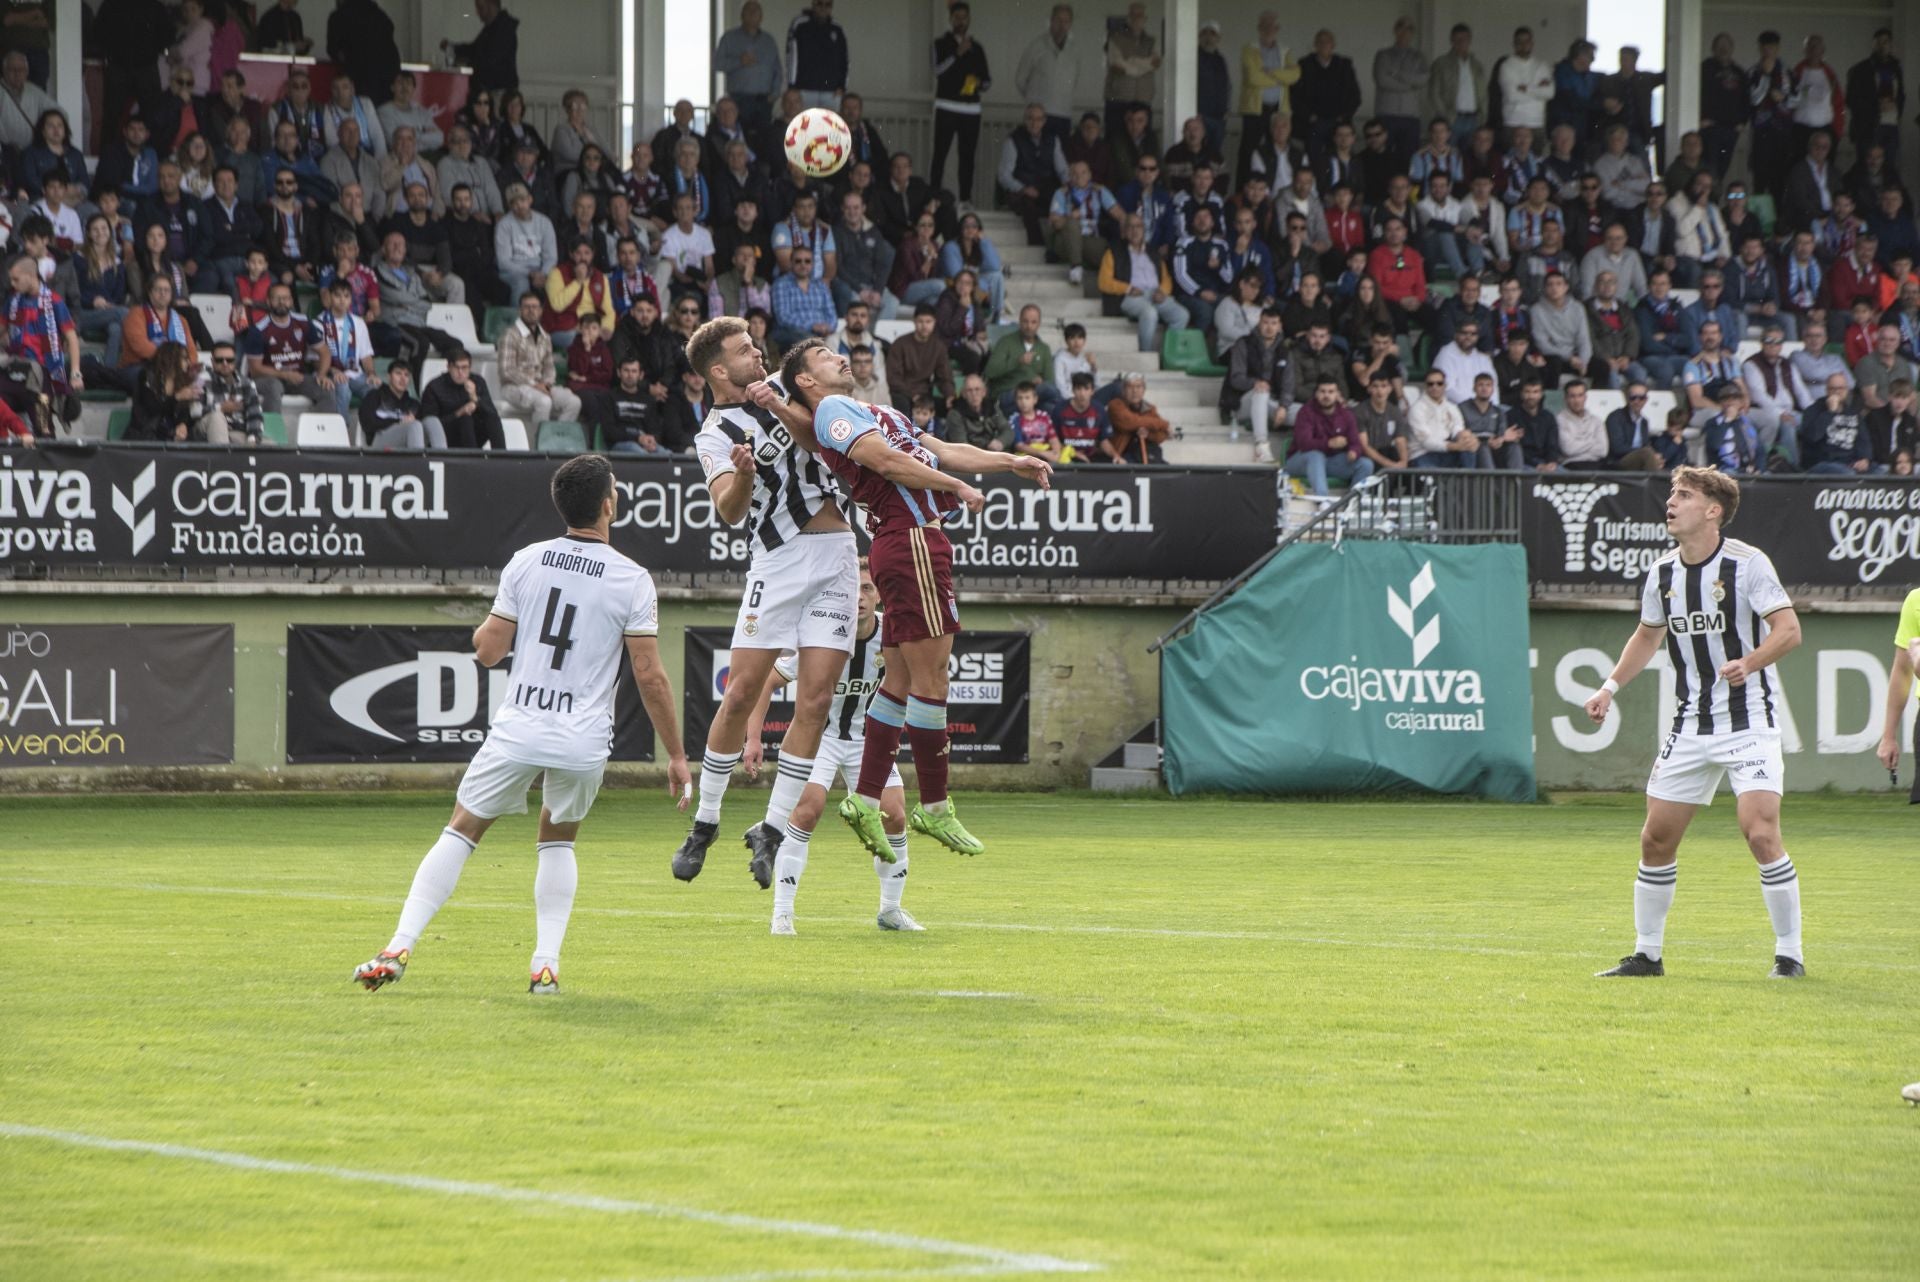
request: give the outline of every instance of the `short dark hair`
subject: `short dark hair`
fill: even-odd
[[[1268,305],[1261,310],[1260,317],[1263,320],[1268,318],[1272,318],[1278,320],[1284,320],[1284,313],[1281,308],[1275,305]]]
[[[449,365],[463,361],[471,361],[471,353],[464,348],[456,346],[445,354],[445,362]]]
[[[923,316],[937,318],[938,312],[932,304],[922,303],[915,307],[913,315],[916,320]]]
[[[1030,379],[1020,381],[1017,385],[1014,390],[1016,394],[1025,393],[1037,395],[1038,389],[1037,383]]]
[[[1569,391],[1576,387],[1584,391],[1589,389],[1589,385],[1586,380],[1579,378],[1575,378],[1570,380],[1563,385],[1563,391]]]
[[[1091,373],[1084,371],[1074,373],[1071,377],[1070,382],[1071,388],[1076,390],[1084,387],[1090,389],[1094,387],[1094,378]],[[1889,387],[1897,387],[1899,383],[1905,380],[1897,380]]]
[[[1087,333],[1084,325],[1077,323],[1067,323],[1063,328],[1062,333],[1063,341],[1070,341],[1076,338],[1085,338]]]
[[[613,473],[607,459],[600,455],[583,453],[567,460],[554,473],[550,483],[550,492],[554,505],[569,528],[589,528],[598,522],[602,505],[613,491]]]
[[[781,369],[781,383],[786,389],[790,400],[810,409],[818,402],[805,399],[797,383],[798,376],[804,372],[811,353],[817,350],[832,351],[824,339],[813,337],[796,344],[786,352]]]

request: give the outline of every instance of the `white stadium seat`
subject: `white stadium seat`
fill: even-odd
[[[502,418],[503,435],[507,450],[528,451],[532,447],[524,421],[515,418]]]
[[[448,363],[446,359],[438,357],[426,358],[422,363],[419,381],[421,388],[442,374],[446,372]]]
[[[890,343],[899,339],[912,332],[913,324],[911,319],[902,320],[896,319],[875,322],[871,327],[874,335],[882,341]]]
[[[1696,288],[1675,288],[1671,290],[1671,295],[1682,307],[1689,306],[1700,298],[1700,291]]]
[[[190,304],[200,316],[210,335],[216,341],[232,341],[235,336],[231,321],[233,302],[231,297],[224,295],[194,293],[189,296]]]
[[[474,323],[471,311],[463,304],[430,304],[427,322],[429,327],[441,330],[458,338],[465,349],[477,356],[483,353],[490,354],[495,350],[492,345],[481,342]],[[423,383],[427,376],[423,373]]]
[[[336,414],[320,413],[304,413],[298,418],[294,443],[301,448],[350,448],[354,443],[345,419]]]
[[[1587,399],[1587,407],[1590,412],[1604,420],[1615,410],[1625,408],[1625,391],[1595,388],[1590,388]]]

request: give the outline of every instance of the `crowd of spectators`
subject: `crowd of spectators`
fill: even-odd
[[[1083,326],[1052,327],[1024,300],[969,202],[992,61],[960,0],[931,48],[933,148],[927,172],[882,138],[853,83],[859,60],[830,0],[810,0],[778,38],[750,0],[713,55],[728,90],[701,123],[689,102],[621,159],[577,89],[542,137],[518,88],[513,15],[478,0],[479,35],[448,50],[475,68],[467,103],[450,123],[422,104],[377,4],[342,0],[326,22],[327,92],[298,64],[271,103],[248,91],[238,50],[312,48],[294,0],[256,10],[218,0],[104,0],[90,38],[109,59],[103,154],[89,162],[22,51],[0,61],[0,141],[14,195],[4,401],[41,436],[75,413],[74,394],[102,384],[134,399],[134,435],[251,441],[290,395],[356,418],[367,443],[499,446],[502,415],[585,422],[613,449],[667,454],[687,449],[705,390],[684,359],[684,336],[714,313],[745,315],[771,366],[793,341],[826,336],[851,358],[861,387],[957,439],[1002,442],[1058,460],[1155,460],[1171,428],[1144,398],[1144,381],[1094,369]],[[1585,39],[1554,61],[1523,26],[1488,66],[1465,23],[1429,58],[1403,18],[1371,60],[1372,115],[1361,116],[1361,72],[1323,28],[1297,57],[1269,11],[1233,57],[1216,22],[1200,30],[1198,114],[1173,127],[1154,118],[1164,51],[1138,2],[1105,34],[1100,110],[1083,112],[1072,6],[1056,5],[1012,65],[1024,119],[990,150],[994,199],[1150,352],[1170,329],[1197,332],[1223,368],[1221,416],[1250,429],[1256,460],[1290,437],[1287,468],[1311,486],[1394,467],[1661,467],[1685,444],[1731,470],[1909,470],[1919,434],[1911,411],[1920,337],[1920,232],[1896,161],[1907,96],[1887,31],[1843,74],[1811,33],[1791,56],[1776,31],[1759,32],[1745,64],[1722,34],[1703,70],[1700,125],[1667,157],[1652,104],[1663,79],[1622,48],[1605,74]],[[785,121],[810,105],[833,105],[853,131],[848,165],[823,182],[785,163]],[[495,346],[494,388],[433,308],[465,308]],[[223,358],[190,295],[225,295],[238,345]],[[1674,422],[1653,422],[1644,406],[1670,394]],[[913,328],[888,344],[874,326],[898,319]],[[1586,409],[1590,389],[1614,398],[1604,418]],[[433,355],[448,368],[413,393]]]

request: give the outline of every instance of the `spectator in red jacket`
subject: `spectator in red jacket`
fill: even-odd
[[[1393,313],[1397,331],[1405,333],[1412,319],[1426,306],[1427,280],[1422,256],[1407,243],[1407,223],[1396,217],[1389,217],[1384,226],[1384,241],[1372,251],[1368,259],[1368,272],[1378,284],[1381,295]]]
[[[1356,486],[1373,475],[1374,463],[1362,453],[1360,428],[1351,410],[1346,405],[1338,379],[1329,374],[1319,378],[1311,401],[1302,407],[1295,417],[1293,443],[1284,468],[1289,475],[1305,478],[1312,494],[1326,496],[1329,477],[1347,478]]]

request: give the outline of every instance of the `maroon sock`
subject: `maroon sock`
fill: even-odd
[[[913,696],[908,702],[906,736],[913,753],[918,780],[919,800],[923,806],[946,801],[948,794],[949,748],[945,701]]]
[[[905,705],[883,690],[874,694],[864,724],[864,748],[855,794],[874,800],[882,795],[898,754],[904,726]]]

